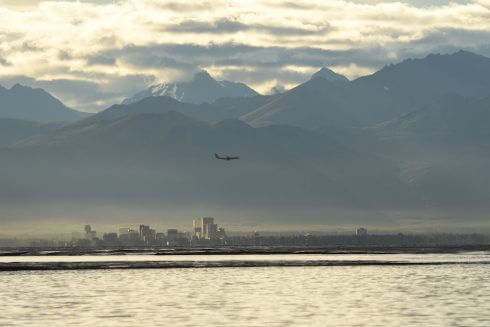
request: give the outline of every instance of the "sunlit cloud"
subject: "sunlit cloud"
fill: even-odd
[[[86,110],[99,110],[156,82],[188,79],[196,70],[207,69],[218,79],[240,80],[265,93],[273,86],[290,87],[307,80],[311,74],[322,66],[327,66],[351,79],[371,73],[387,64],[409,57],[419,57],[431,52],[451,52],[461,48],[489,55],[490,5],[489,0],[461,1],[432,0],[392,1],[360,0],[301,1],[267,0],[233,1],[218,0],[212,1],[102,0],[72,1],[0,0],[0,84],[7,85],[19,81],[43,86],[66,103],[76,108]],[[74,89],[85,82],[95,88]],[[54,81],[72,81],[64,87]],[[93,92],[89,97],[82,92]]]

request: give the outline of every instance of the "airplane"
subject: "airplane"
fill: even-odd
[[[215,153],[215,158],[217,159],[229,161],[232,160],[237,160],[241,158],[237,156],[227,156],[223,157]]]

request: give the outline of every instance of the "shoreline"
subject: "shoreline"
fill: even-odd
[[[351,246],[302,247],[227,247],[205,248],[100,248],[102,249],[92,248],[0,248],[0,257],[11,256],[57,256],[61,255],[68,256],[95,255],[127,255],[136,254],[159,255],[163,256],[168,255],[251,255],[300,254],[425,254],[473,252],[479,252],[490,251],[490,244],[486,245],[446,245],[424,246],[371,246],[367,245]]]

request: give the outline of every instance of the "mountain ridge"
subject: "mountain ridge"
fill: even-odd
[[[277,124],[287,124],[312,129],[332,126],[341,128],[366,126],[397,118],[432,102],[443,95],[452,92],[478,98],[490,95],[490,58],[464,51],[460,51],[452,54],[438,55],[431,54],[421,59],[407,59],[400,63],[387,66],[371,75],[361,77],[349,82],[322,82],[316,77],[282,94],[277,98],[242,116],[245,121],[255,126],[263,126]]]
[[[46,122],[51,121],[74,121],[85,117],[90,114],[81,112],[68,108],[59,100],[43,89],[26,86],[17,83],[9,89],[4,88],[0,88],[0,118],[6,118],[35,121],[42,121]]]
[[[181,102],[196,104],[211,103],[220,98],[229,97],[251,97],[259,94],[244,83],[227,81],[218,81],[211,77],[207,71],[201,71],[193,76],[192,80],[187,82],[173,83],[165,83],[153,85],[147,89],[138,93],[131,97],[124,100],[121,104],[131,104],[139,101],[147,97],[156,96],[169,96]]]
[[[348,78],[342,75],[337,73],[330,69],[326,67],[322,67],[321,69],[312,75],[310,79],[317,78],[323,78],[327,80],[332,82],[334,81],[338,81],[349,82]]]

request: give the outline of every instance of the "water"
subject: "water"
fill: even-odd
[[[451,262],[457,264],[407,266],[395,265],[304,267],[206,268],[174,269],[72,270],[0,272],[1,301],[0,326],[133,326],[137,325],[158,326],[419,326],[490,326],[489,253],[468,253],[462,254],[391,255],[344,255],[340,256],[308,255],[281,255],[279,260],[373,260],[423,262]],[[201,260],[278,260],[277,256],[209,256],[142,256],[126,255],[123,260]],[[68,260],[68,258],[46,257],[1,257],[0,262],[54,260]],[[70,257],[74,260],[114,260],[113,256]]]

